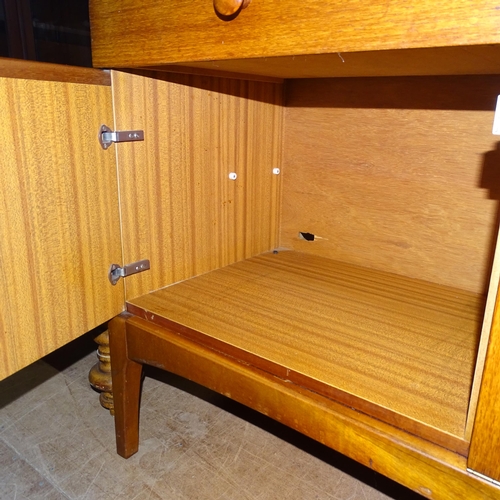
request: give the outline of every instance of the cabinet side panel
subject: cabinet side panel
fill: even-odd
[[[499,458],[500,440],[500,378],[498,374],[498,367],[500,363],[500,305],[497,299],[488,349],[473,432],[468,462],[468,466],[473,470],[500,482],[500,462]]]
[[[116,129],[144,129],[145,142],[122,144],[118,150],[124,255],[126,262],[149,258],[152,270],[126,278],[126,297],[130,299],[168,285],[270,250],[277,246],[280,176],[273,174],[273,168],[281,166],[282,86],[278,84],[160,73],[147,76],[112,72]],[[234,181],[229,178],[230,172],[238,175]]]
[[[121,262],[115,157],[113,151],[103,151],[97,140],[97,132],[101,124],[112,120],[111,89],[106,86],[0,78],[0,125],[2,132],[0,203],[0,379],[5,377],[107,320],[123,309],[123,286],[112,287],[107,279],[107,270],[112,262]]]
[[[500,153],[497,140],[491,134],[493,112],[500,79],[495,77],[419,77],[307,80],[290,81],[287,85],[287,104],[285,110],[285,126],[282,245],[293,249],[479,293],[486,292],[496,242],[500,175]],[[299,231],[317,235],[314,241],[300,240]]]

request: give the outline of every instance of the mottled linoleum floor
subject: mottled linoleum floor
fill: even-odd
[[[196,499],[301,500],[324,499],[353,500],[415,500],[421,497],[330,450],[250,410],[200,387],[159,371],[149,371],[144,383],[141,412],[140,451],[126,461],[115,453],[113,418],[99,405],[97,395],[88,385],[87,374],[96,357],[90,334],[72,344],[0,382],[0,499],[86,499],[171,500]]]

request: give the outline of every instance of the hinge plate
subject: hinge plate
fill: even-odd
[[[117,264],[111,264],[108,274],[108,278],[112,285],[116,285],[118,281],[121,277],[125,278],[125,277],[145,271],[150,269],[150,261],[146,259],[147,260],[142,260],[126,265],[122,267]]]
[[[102,148],[106,150],[114,143],[121,142],[144,141],[144,130],[138,130],[112,131],[107,125],[101,125],[98,135],[99,142]]]

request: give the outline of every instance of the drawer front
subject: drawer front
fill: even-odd
[[[133,0],[90,0],[94,66],[100,67],[135,67],[198,61],[264,57],[409,48],[472,45],[497,43],[500,37],[500,11],[493,0],[457,0],[438,4],[434,1],[385,1],[361,2],[357,0],[328,0],[321,2],[314,0],[251,0],[246,9],[240,11],[229,20],[216,15],[212,0],[187,1],[183,0],[146,0],[140,3]]]

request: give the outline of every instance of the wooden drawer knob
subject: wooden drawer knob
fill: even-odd
[[[224,17],[228,17],[232,16],[237,13],[241,9],[243,9],[247,7],[251,0],[213,0],[214,4],[214,8],[217,14]]]

